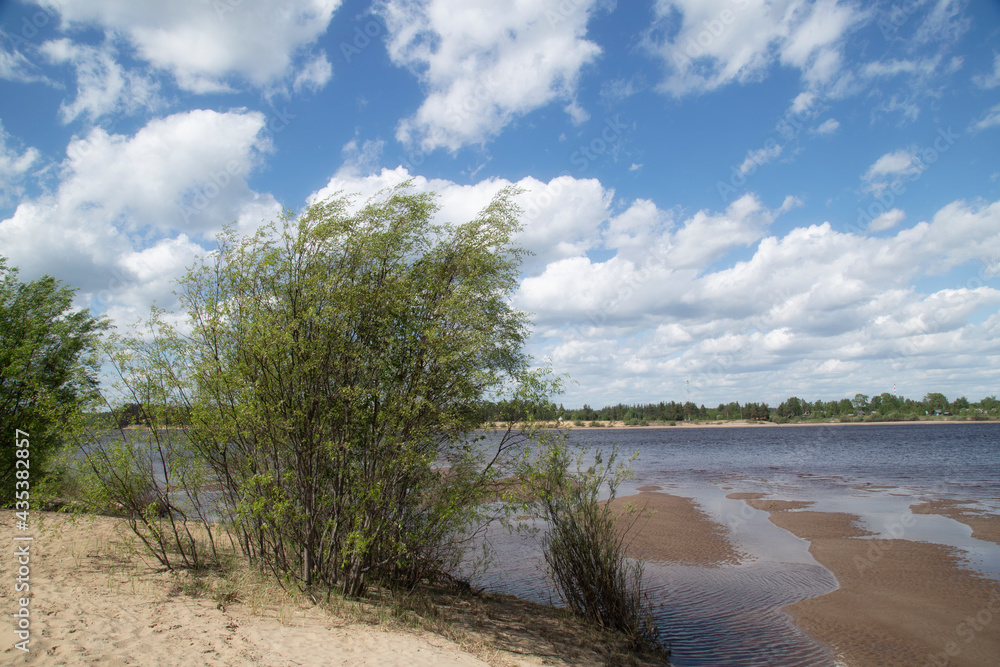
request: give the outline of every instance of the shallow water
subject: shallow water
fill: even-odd
[[[607,452],[617,444],[623,453],[639,453],[632,465],[635,476],[618,494],[627,496],[646,483],[661,486],[665,492],[693,498],[710,517],[729,528],[731,540],[748,556],[740,565],[711,568],[646,563],[645,575],[665,643],[671,649],[673,663],[679,667],[718,665],[834,665],[834,659],[821,645],[796,627],[780,607],[835,590],[836,578],[809,555],[807,542],[769,522],[768,515],[726,495],[735,491],[764,493],[774,499],[815,501],[808,510],[857,514],[861,524],[878,538],[900,538],[948,545],[961,550],[966,567],[1000,580],[1000,545],[971,538],[971,528],[944,516],[911,514],[909,505],[933,498],[973,499],[981,509],[1000,512],[1000,424],[927,424],[785,428],[580,430],[571,433],[574,444]],[[479,584],[540,602],[559,603],[546,578],[537,539],[511,536],[498,529],[490,534],[505,574],[481,577]]]

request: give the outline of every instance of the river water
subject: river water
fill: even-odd
[[[771,524],[767,514],[726,496],[734,491],[766,493],[769,499],[814,501],[809,510],[857,513],[863,526],[876,534],[872,539],[893,537],[948,545],[959,549],[967,568],[1000,580],[1000,545],[972,538],[968,526],[940,515],[910,514],[909,505],[930,499],[949,498],[975,501],[973,506],[1000,514],[1000,423],[907,423],[886,425],[842,425],[730,428],[576,429],[569,436],[574,446],[610,452],[616,445],[623,454],[638,453],[631,465],[635,475],[618,493],[629,496],[639,485],[658,485],[666,492],[693,498],[710,517],[729,528],[731,541],[748,556],[739,564],[714,568],[646,563],[645,576],[665,644],[670,648],[672,662],[679,667],[718,665],[812,666],[837,664],[826,649],[796,627],[780,607],[837,589],[837,579],[808,554],[809,543]],[[499,530],[489,534],[501,567],[481,577],[479,585],[544,603],[559,603],[545,576],[545,565],[535,538],[516,537]]]

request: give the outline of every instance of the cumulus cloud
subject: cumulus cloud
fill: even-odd
[[[869,223],[868,229],[871,231],[883,231],[891,228],[895,226],[905,218],[905,212],[898,208],[894,208],[880,215]]]
[[[92,121],[108,113],[119,111],[131,114],[141,110],[151,109],[158,105],[158,84],[147,76],[135,71],[127,71],[118,63],[116,50],[107,42],[99,47],[77,44],[66,38],[44,42],[40,48],[41,53],[52,63],[67,64],[75,68],[77,83],[77,96],[71,104],[63,103],[60,108],[60,115],[64,123],[69,123],[84,114]]]
[[[330,179],[327,185],[309,197],[308,201],[313,202],[339,193],[358,194],[357,204],[410,179],[416,192],[436,192],[440,208],[435,219],[443,223],[460,223],[473,219],[502,188],[513,185],[523,190],[516,200],[523,212],[521,219],[524,227],[517,241],[534,254],[525,261],[524,270],[533,272],[560,258],[582,256],[599,242],[599,227],[609,219],[613,193],[607,190],[595,179],[577,179],[570,176],[561,176],[544,183],[530,176],[515,182],[500,178],[484,180],[472,185],[462,185],[446,180],[412,175],[403,167],[382,170],[378,173],[367,173],[358,169],[356,163],[349,162]],[[358,150],[356,144],[347,146],[348,154]]]
[[[131,136],[111,134],[98,127],[69,143],[61,168],[61,180],[55,192],[21,202],[10,218],[0,222],[0,248],[30,278],[49,272],[81,289],[81,299],[98,310],[115,308],[115,312],[137,314],[155,298],[172,303],[170,280],[181,275],[183,269],[224,224],[234,220],[250,229],[281,212],[273,197],[252,192],[245,181],[269,146],[262,132],[266,118],[258,112],[194,110],[151,121]]]
[[[171,74],[182,89],[196,93],[220,92],[232,89],[231,77],[235,75],[260,88],[268,88],[290,78],[317,85],[323,77],[322,55],[314,51],[316,41],[326,30],[342,0],[296,0],[279,3],[263,2],[258,0],[206,2],[202,0],[179,0],[163,3],[137,3],[130,0],[96,0],[92,2],[64,2],[60,0],[42,0],[43,5],[60,15],[67,26],[96,27],[120,34],[135,48],[138,57]],[[296,73],[300,66],[306,74]]]
[[[585,120],[587,114],[574,100],[581,68],[595,60],[602,50],[594,43],[585,39],[587,22],[598,0],[583,0],[573,3],[551,0],[529,3],[483,2],[471,4],[460,0],[384,0],[378,6],[388,28],[387,46],[391,61],[416,73],[427,90],[427,96],[415,114],[398,124],[397,140],[418,145],[425,150],[444,148],[453,151],[465,145],[481,144],[491,139],[517,117],[561,99],[565,109],[575,124]]]
[[[12,140],[0,121],[0,205],[5,205],[13,199],[22,195],[24,191],[23,183],[30,170],[38,164],[41,158],[40,152],[35,147],[28,147],[22,150],[11,146]]]
[[[964,265],[1000,255],[1000,203],[956,201],[940,209],[931,220],[902,228],[903,211],[891,211],[874,224],[895,234],[876,236],[838,231],[828,221],[770,234],[774,220],[800,203],[791,196],[774,209],[750,192],[720,211],[702,210],[686,215],[647,199],[621,201],[597,180],[562,176],[547,183],[527,178],[512,184],[527,190],[520,197],[526,226],[519,242],[538,253],[526,269],[513,304],[531,314],[536,325],[529,351],[586,386],[600,387],[600,396],[567,393],[566,405],[613,400],[659,400],[684,396],[686,377],[697,400],[773,400],[773,391],[785,396],[810,391],[829,396],[877,387],[888,376],[919,379],[941,362],[941,345],[951,355],[980,354],[985,363],[1000,362],[1000,348],[991,337],[1000,325],[1000,315],[982,316],[996,310],[1000,293],[995,285],[958,285],[923,295],[912,286],[924,275],[948,273]],[[469,185],[417,176],[413,179],[417,190],[439,193],[439,223],[470,220],[509,181],[493,178]],[[339,191],[362,193],[363,198],[412,177],[401,167],[366,176],[345,168],[315,198]],[[760,395],[736,397],[729,388],[746,387],[751,373]],[[876,172],[889,174],[905,168],[905,161],[884,160]]]
[[[702,263],[697,268],[671,265],[668,255],[651,254],[644,265],[615,256],[600,263],[581,257],[552,264],[542,275],[524,280],[518,303],[536,312],[540,333],[539,352],[561,361],[573,376],[602,379],[600,386],[619,386],[636,400],[683,396],[677,378],[689,378],[698,396],[708,402],[734,398],[725,387],[743,385],[751,372],[763,391],[740,400],[771,400],[771,391],[782,391],[782,397],[803,391],[844,393],[857,388],[878,387],[885,375],[913,378],[938,363],[942,345],[948,345],[948,355],[980,353],[1000,357],[1000,350],[989,337],[1000,315],[975,325],[975,313],[996,311],[1000,290],[990,286],[963,286],[922,295],[910,285],[923,274],[942,273],[1000,251],[1000,203],[956,202],[941,209],[930,222],[920,223],[883,239],[838,232],[828,223],[795,228],[781,236],[762,237],[750,258],[718,266]],[[723,214],[700,213],[681,225],[704,243],[719,232],[718,226],[699,224],[703,219],[736,217],[736,211]],[[626,371],[626,363],[653,371],[649,378]],[[594,350],[606,350],[605,363],[588,358]],[[758,210],[759,203],[745,201],[746,210]]]
[[[669,74],[660,86],[662,90],[676,96],[710,91],[732,83],[746,83],[765,77],[769,68],[778,63],[801,70],[804,81],[813,86],[831,83],[840,70],[842,63],[841,49],[843,37],[854,27],[866,19],[866,15],[855,7],[832,0],[809,3],[800,0],[731,2],[727,0],[657,0],[655,7],[657,25],[666,35],[661,39],[651,38],[651,46],[664,60]]]
[[[926,167],[913,150],[900,149],[883,155],[871,165],[862,178],[865,190],[879,196],[887,189],[894,187],[898,188],[904,181],[916,179],[923,172]]]

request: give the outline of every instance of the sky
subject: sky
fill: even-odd
[[[757,0],[185,0],[158,3],[124,0],[0,0],[0,253],[29,280],[48,273],[78,289],[77,302],[123,327],[147,315],[151,304],[177,309],[174,282],[230,221],[248,233],[286,208],[296,211],[338,190],[368,196],[411,177],[417,190],[437,192],[440,222],[469,221],[507,184],[519,186],[524,228],[517,241],[531,252],[512,304],[533,315],[527,352],[570,380],[558,401],[570,406],[685,400],[712,406],[728,401],[777,403],[792,395],[812,401],[892,392],[918,399],[929,391],[974,400],[1000,393],[1000,2],[944,0],[847,1]]]

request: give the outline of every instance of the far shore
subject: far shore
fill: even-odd
[[[514,428],[525,428],[532,427],[550,430],[607,430],[616,429],[623,430],[729,428],[777,428],[831,426],[921,425],[940,424],[999,424],[1000,420],[974,420],[962,418],[922,419],[908,421],[842,421],[836,420],[778,423],[767,421],[741,419],[737,420],[693,421],[678,421],[673,424],[666,422],[652,422],[645,425],[627,425],[622,421],[596,420],[597,426],[591,426],[589,420],[583,427],[566,421],[561,422],[543,421],[532,424],[524,423],[515,423]],[[508,422],[494,422],[494,426],[487,424],[482,428],[508,428]]]

